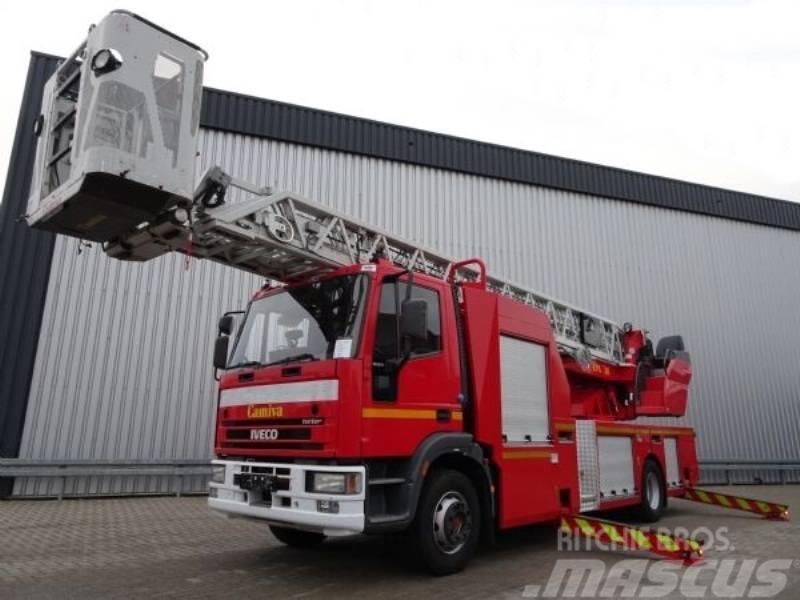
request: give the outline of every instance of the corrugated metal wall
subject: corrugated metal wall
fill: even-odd
[[[207,130],[202,134],[201,155],[205,166],[218,163],[240,178],[297,192],[453,256],[483,256],[493,274],[504,275],[617,320],[646,325],[656,337],[682,332],[692,353],[696,373],[688,421],[698,428],[700,457],[717,459],[796,459],[800,454],[800,353],[800,270],[800,236],[797,232],[332,151]],[[240,306],[258,282],[253,278],[210,264],[195,262],[184,272],[182,258],[172,255],[144,265],[110,261],[96,247],[78,255],[76,243],[59,237],[56,247],[20,458],[196,459],[209,455],[215,398],[209,363],[217,315]],[[70,482],[67,494],[121,491],[166,491],[171,481],[81,480]],[[49,494],[51,483],[18,479],[15,494]]]
[[[800,204],[601,165],[386,123],[221,90],[205,88],[201,124],[212,129],[398,161],[406,163],[576,192],[595,194],[605,197],[793,229],[800,230]]]

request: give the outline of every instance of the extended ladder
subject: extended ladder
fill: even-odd
[[[381,256],[401,267],[444,279],[457,275],[463,279],[475,278],[474,271],[458,268],[456,261],[374,227],[354,220],[327,207],[288,192],[274,192],[269,188],[260,188],[225,174],[219,167],[213,167],[203,178],[190,208],[177,208],[162,218],[105,245],[104,250],[112,257],[127,260],[147,260],[168,252],[180,252],[211,260],[271,279],[285,282],[355,263],[364,263]],[[561,350],[585,361],[592,357],[613,363],[623,363],[621,343],[622,330],[616,323],[511,282],[487,276],[486,283],[490,290],[541,310],[548,314]],[[228,187],[236,187],[257,197],[228,205],[224,201]]]

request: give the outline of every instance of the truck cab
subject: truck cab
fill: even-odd
[[[421,450],[419,462],[450,446],[474,452],[469,434],[463,434],[466,391],[462,371],[457,315],[452,285],[441,279],[405,271],[382,259],[373,263],[346,267],[311,279],[263,289],[254,295],[237,331],[229,338],[223,333],[218,344],[221,370],[215,443],[215,477],[211,484],[210,507],[231,513],[264,518],[279,525],[285,523],[330,535],[405,528],[413,517],[409,488],[418,485],[409,474],[415,454],[438,438],[439,450]]]

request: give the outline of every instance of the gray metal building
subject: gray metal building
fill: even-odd
[[[655,337],[681,332],[693,357],[695,376],[687,421],[697,427],[700,461],[727,461],[754,469],[737,471],[738,478],[776,478],[778,474],[748,462],[800,461],[800,205],[767,198],[502,147],[209,89],[204,94],[200,156],[203,168],[215,164],[256,183],[292,190],[456,257],[482,256],[492,271],[617,320],[646,325]],[[15,218],[24,210],[35,146],[31,133],[43,84],[56,65],[56,57],[33,53],[0,216],[0,458],[19,460],[101,460],[129,466],[139,474],[46,478],[0,478],[0,495],[79,495],[203,490],[203,476],[158,475],[147,467],[158,462],[194,463],[210,457],[216,388],[210,363],[216,319],[224,311],[242,307],[259,282],[254,277],[209,263],[168,256],[141,265],[109,260],[98,247],[79,249],[77,241],[29,229]]]

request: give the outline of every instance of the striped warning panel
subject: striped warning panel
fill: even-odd
[[[707,504],[719,506],[753,513],[769,519],[788,520],[788,506],[776,503],[736,496],[694,488],[690,488],[686,490],[685,499]]]
[[[646,551],[667,558],[680,560],[689,565],[694,563],[701,559],[703,553],[702,543],[696,540],[666,533],[644,530],[628,525],[581,515],[582,516],[563,516],[561,522],[561,529],[566,532],[580,535],[597,540],[604,544],[618,546],[625,549]]]

